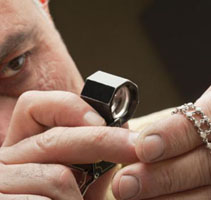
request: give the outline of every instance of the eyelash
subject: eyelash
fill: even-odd
[[[0,71],[0,79],[8,79],[13,78],[22,72],[26,65],[27,65],[28,59],[31,53],[32,52],[28,51],[12,59],[11,60],[4,64],[3,65],[2,69]],[[4,73],[8,71],[6,70],[11,70],[11,71],[13,70],[8,68],[10,63],[11,65],[13,61],[16,61],[16,59],[21,58],[22,55],[24,59],[23,64],[20,68],[20,69],[17,70],[17,72],[10,76],[9,74],[8,78],[6,75],[4,78]],[[15,69],[14,72],[16,71]]]

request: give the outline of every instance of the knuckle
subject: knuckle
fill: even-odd
[[[16,106],[16,108],[20,111],[18,112],[23,112],[23,109],[26,113],[26,111],[30,113],[31,110],[33,106],[34,102],[34,100],[37,96],[39,92],[37,91],[28,91],[26,92],[25,92],[22,94],[21,95],[18,99]]]
[[[99,127],[97,131],[96,132],[96,133],[93,138],[93,143],[96,144],[101,143],[106,139],[107,135],[107,134],[104,128],[103,127]]]
[[[31,98],[32,100],[34,96],[38,94],[37,93],[36,91],[26,91],[28,92],[23,92],[25,93],[21,94],[18,100],[17,104],[22,104],[20,105],[24,104],[23,105],[27,104],[31,102]]]
[[[125,143],[127,142],[128,138],[126,137],[122,137],[117,133],[121,133],[122,136],[127,136],[129,135],[129,131],[126,129],[121,129],[117,127],[108,127],[101,126],[97,127],[90,127],[89,131],[91,136],[89,140],[91,141],[90,144],[95,146],[98,149],[102,149],[106,146],[111,143],[111,142],[114,138],[115,135],[119,135],[118,139],[119,139],[120,142]]]
[[[174,171],[168,168],[165,168],[160,170],[160,174],[158,182],[161,187],[162,189],[163,187],[164,192],[167,193],[171,193],[176,190],[174,189],[178,186],[175,185],[178,184],[178,179],[174,179],[172,174],[173,172]]]
[[[62,165],[56,165],[50,170],[51,172],[49,174],[48,179],[53,188],[55,188],[55,192],[57,193],[61,193],[62,191],[71,190],[69,189],[74,188],[75,182],[76,184],[74,176],[70,168],[67,167]]]
[[[34,137],[37,139],[35,139],[36,147],[37,147],[39,151],[46,153],[51,153],[51,155],[55,155],[55,149],[57,149],[58,144],[59,146],[60,137],[57,136],[59,135],[55,133],[61,133],[60,135],[68,128],[57,127],[49,130],[44,133]]]
[[[211,160],[210,153],[206,148],[202,147],[197,153],[196,158],[198,158],[198,171],[200,182],[206,184],[211,184]]]
[[[110,140],[111,136],[115,135],[119,130],[120,132],[119,128],[113,127],[108,129],[108,127],[98,126],[100,127],[90,127],[90,129],[89,130],[92,137],[91,136],[92,141],[91,144],[100,146],[104,146],[102,145],[104,144]],[[125,130],[123,129],[120,131],[122,132]]]
[[[47,153],[52,145],[52,143],[55,143],[54,139],[53,141],[54,136],[52,134],[48,134],[46,133],[48,132],[44,133],[40,135],[37,138],[36,136],[35,142],[37,149],[43,153]]]

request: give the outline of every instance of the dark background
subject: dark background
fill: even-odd
[[[210,47],[211,43],[211,1],[209,0],[100,0],[91,0],[87,1],[83,0],[71,0],[55,1],[51,0],[50,4],[51,12],[58,28],[69,50],[81,73],[84,78],[97,70],[101,70],[125,77],[131,79],[140,86],[141,103],[138,110],[137,115],[142,115],[166,108],[179,105],[189,101],[195,101],[206,89],[210,85],[211,65]]]

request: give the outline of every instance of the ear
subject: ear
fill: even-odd
[[[51,0],[39,0],[42,5],[42,6],[44,10],[47,14],[51,20],[52,20],[52,19],[49,8],[49,1]]]
[[[50,15],[49,10],[49,0],[39,0],[41,4],[42,4],[44,9],[47,13],[49,15]]]

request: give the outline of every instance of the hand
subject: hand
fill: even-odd
[[[98,116],[92,108],[77,96],[71,93],[55,91],[49,92],[41,92],[36,91],[23,94],[18,101],[12,117],[7,136],[2,148],[0,150],[0,169],[2,173],[0,173],[0,191],[5,199],[13,198],[66,200],[73,199],[81,200],[82,198],[72,171],[65,165],[91,163],[101,160],[116,162],[133,162],[138,161],[135,151],[135,147],[134,139],[137,135],[129,132],[127,129],[104,127],[105,123],[103,119]],[[106,191],[113,173],[112,169],[90,187],[84,199],[104,199]]]
[[[125,199],[138,200],[142,199],[165,200],[206,200],[210,199],[211,193],[211,155],[208,149],[203,145],[202,140],[197,133],[192,123],[181,114],[177,114],[164,118],[158,122],[156,122],[142,132],[136,144],[136,152],[140,162],[126,167],[117,173],[113,181],[113,191],[117,199]],[[211,117],[211,86],[195,104],[200,107],[209,118]]]

